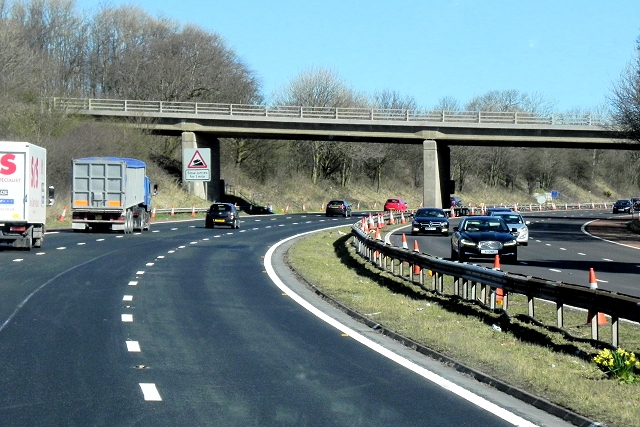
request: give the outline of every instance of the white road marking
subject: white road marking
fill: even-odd
[[[14,259],[13,262],[19,262],[23,261],[23,259]]]
[[[182,245],[178,247],[178,249],[182,249],[186,247],[185,245]]]
[[[171,254],[174,253],[176,252],[173,250],[170,250],[167,252]]]
[[[65,247],[59,247],[55,249],[59,250],[63,250],[67,248]]]
[[[412,371],[437,385],[459,396],[481,408],[519,427],[536,427],[536,425],[501,407],[424,368],[411,361],[400,356],[388,349],[334,319],[312,305],[294,292],[283,283],[277,275],[272,265],[271,260],[274,252],[280,245],[290,240],[319,231],[317,230],[292,236],[273,245],[265,254],[264,263],[267,273],[276,286],[301,306],[328,324],[357,341],[387,358]]]
[[[178,228],[171,228],[172,231],[178,230]]]
[[[149,262],[149,263],[144,264],[147,266],[152,266],[155,264],[153,262]]]
[[[157,233],[160,231],[158,230],[153,230],[152,233]]]
[[[299,223],[298,222],[294,222],[293,225],[298,225]]]
[[[138,281],[131,281],[127,284],[130,286],[136,286],[138,283]]]
[[[587,255],[583,253],[578,253],[578,255],[585,256]]]
[[[44,252],[40,252],[36,253],[36,255],[43,255],[46,253]]]
[[[197,244],[199,242],[195,241],[190,242],[191,245]]]
[[[157,259],[163,259],[166,257],[162,255],[161,256],[157,256]]]
[[[99,238],[101,239],[96,239],[96,241],[100,242],[106,240],[103,238]]]
[[[140,346],[138,341],[126,341],[127,348],[129,352],[141,352]]]
[[[77,243],[78,246],[85,245],[87,244],[83,242],[79,242],[81,243]]]
[[[144,271],[138,271],[137,270],[136,275],[142,275],[146,272]]]
[[[158,391],[154,383],[139,383],[144,396],[145,401],[162,401]]]
[[[612,259],[604,258],[602,259],[605,261],[614,261]]]
[[[122,322],[133,322],[133,315],[131,314],[122,314],[121,317]]]
[[[204,238],[201,240],[206,241],[211,240],[208,238]]]
[[[560,250],[564,251],[568,250],[565,248],[560,248]]]
[[[561,273],[563,271],[556,269],[549,269],[550,271],[555,272]]]
[[[131,295],[124,295],[123,297],[123,301],[131,301],[133,300],[133,296]]]

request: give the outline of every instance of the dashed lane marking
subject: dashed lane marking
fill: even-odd
[[[124,295],[123,297],[123,301],[133,301],[133,295]]]
[[[138,281],[131,281],[127,284],[130,286],[136,286],[138,283]]]
[[[154,383],[139,383],[144,396],[145,401],[163,401]]]
[[[133,322],[133,315],[131,314],[121,314],[121,318],[122,322]]]
[[[129,352],[141,352],[141,349],[138,341],[126,341],[127,348]]]

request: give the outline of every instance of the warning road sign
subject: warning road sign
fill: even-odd
[[[184,181],[210,181],[210,149],[206,148],[200,148],[196,149],[183,149],[183,177]]]

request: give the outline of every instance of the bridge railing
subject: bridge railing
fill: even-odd
[[[339,107],[279,106],[188,102],[129,100],[79,98],[51,98],[51,108],[75,113],[99,115],[101,113],[111,114],[122,111],[123,115],[133,115],[140,113],[190,114],[208,116],[233,116],[312,119],[422,122],[535,125],[607,126],[609,122],[608,118],[602,115],[590,114],[554,114],[548,115],[526,112],[460,111],[419,110],[376,108]]]

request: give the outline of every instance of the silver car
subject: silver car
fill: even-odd
[[[527,246],[529,238],[528,226],[530,223],[530,221],[525,221],[521,215],[517,212],[513,211],[495,211],[490,213],[491,216],[498,216],[502,218],[511,230],[516,229],[518,234],[514,233],[513,234],[516,238],[518,245]]]

